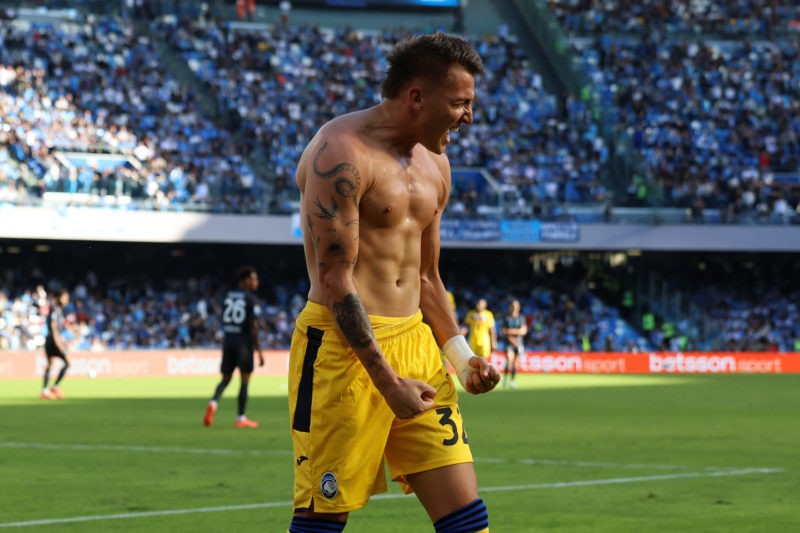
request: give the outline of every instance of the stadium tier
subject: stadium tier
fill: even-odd
[[[800,349],[800,294],[798,266],[789,254],[755,254],[661,253],[639,254],[553,252],[530,254],[522,251],[498,253],[450,250],[443,254],[441,267],[447,285],[455,297],[457,315],[461,321],[479,298],[486,299],[500,326],[512,298],[519,300],[529,328],[524,345],[531,351],[618,352],[709,350],[791,352]],[[229,275],[239,261],[252,262],[265,282],[258,296],[264,328],[261,341],[264,348],[287,349],[296,316],[304,304],[309,284],[303,273],[302,253],[297,247],[210,245],[97,244],[89,248],[79,243],[53,243],[47,247],[27,245],[0,246],[0,349],[39,350],[43,342],[50,294],[64,287],[73,295],[67,311],[68,337],[75,350],[154,348],[214,348],[219,346],[221,301],[230,284]],[[648,326],[645,315],[652,315],[652,327]]]
[[[239,213],[292,213],[298,203],[292,174],[302,147],[320,124],[332,116],[380,101],[377,81],[386,66],[383,56],[388,47],[413,29],[355,30],[348,26],[245,24],[215,16],[207,9],[185,17],[150,12],[152,19],[91,14],[47,19],[30,15],[3,18],[0,108],[4,118],[0,156],[0,198],[21,204],[39,198],[85,205],[111,205],[129,209],[170,209]],[[479,87],[476,123],[460,132],[448,151],[453,165],[480,173],[485,188],[455,176],[452,213],[480,217],[497,214],[517,218],[559,218],[592,205],[594,220],[609,220],[612,207],[660,205],[679,208],[678,221],[700,222],[789,223],[796,220],[800,194],[800,121],[797,108],[798,45],[785,24],[774,38],[750,42],[723,41],[703,35],[704,21],[735,7],[709,2],[704,10],[677,2],[673,11],[651,19],[642,15],[660,11],[657,1],[628,9],[614,3],[550,2],[551,8],[567,29],[578,31],[571,39],[592,83],[588,93],[544,89],[559,85],[532,67],[533,50],[501,25],[492,33],[470,36],[487,64],[487,75]],[[604,116],[629,136],[633,153],[625,156],[646,161],[645,175],[614,176],[615,142],[600,123],[598,101]],[[571,22],[579,20],[632,20],[621,36],[610,31],[590,38]],[[753,19],[785,21],[797,11],[788,5],[768,3]],[[667,32],[679,20],[695,29],[690,42]],[[650,20],[657,31],[636,21]],[[648,175],[657,187],[646,186]]]

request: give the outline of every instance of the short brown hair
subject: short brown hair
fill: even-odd
[[[383,97],[390,98],[397,97],[403,86],[410,80],[420,75],[424,75],[435,80],[443,78],[449,67],[455,64],[462,65],[472,76],[483,75],[484,71],[482,60],[473,46],[462,37],[450,35],[440,32],[407,38],[396,45],[386,58],[389,64],[386,76],[381,88]]]

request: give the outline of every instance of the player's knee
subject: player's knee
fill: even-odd
[[[477,533],[483,531],[488,530],[488,511],[485,504],[482,499],[478,498],[469,504],[444,516],[434,523],[436,533]]]
[[[346,522],[341,522],[319,518],[305,517],[294,515],[289,528],[289,533],[338,533],[344,530]]]

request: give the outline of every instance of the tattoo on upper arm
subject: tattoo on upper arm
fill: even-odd
[[[353,348],[365,348],[369,346],[372,340],[371,327],[366,311],[361,301],[356,294],[348,294],[341,300],[333,304],[333,311],[337,324],[347,340]]]
[[[337,220],[338,218],[337,212],[338,206],[334,197],[331,197],[331,203],[330,207],[324,205],[318,197],[315,201],[315,204],[320,211],[315,215],[319,218],[323,220]]]
[[[306,215],[307,226],[309,230],[315,249],[318,247],[320,239],[318,235],[315,234],[313,221],[310,215]]]
[[[351,198],[355,206],[358,207],[358,193],[360,188],[361,180],[360,174],[356,166],[350,163],[344,162],[336,164],[327,170],[323,170],[319,168],[319,161],[323,153],[329,145],[326,141],[314,157],[313,166],[314,172],[321,178],[325,180],[335,178],[334,187],[337,193],[343,197]],[[345,173],[349,173],[352,177],[346,177]]]

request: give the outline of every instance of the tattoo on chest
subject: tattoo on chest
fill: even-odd
[[[333,304],[333,311],[336,321],[344,336],[353,348],[365,348],[369,346],[372,340],[371,333],[371,328],[366,311],[362,303],[356,294],[348,294],[341,300]]]
[[[319,161],[322,155],[328,147],[328,143],[325,142],[314,157],[313,166],[314,171],[322,180],[335,179],[334,186],[337,193],[343,197],[347,198],[351,198],[355,206],[358,207],[358,200],[357,196],[360,188],[361,178],[360,174],[357,168],[351,163],[343,162],[334,165],[330,168],[325,170],[319,168]]]

